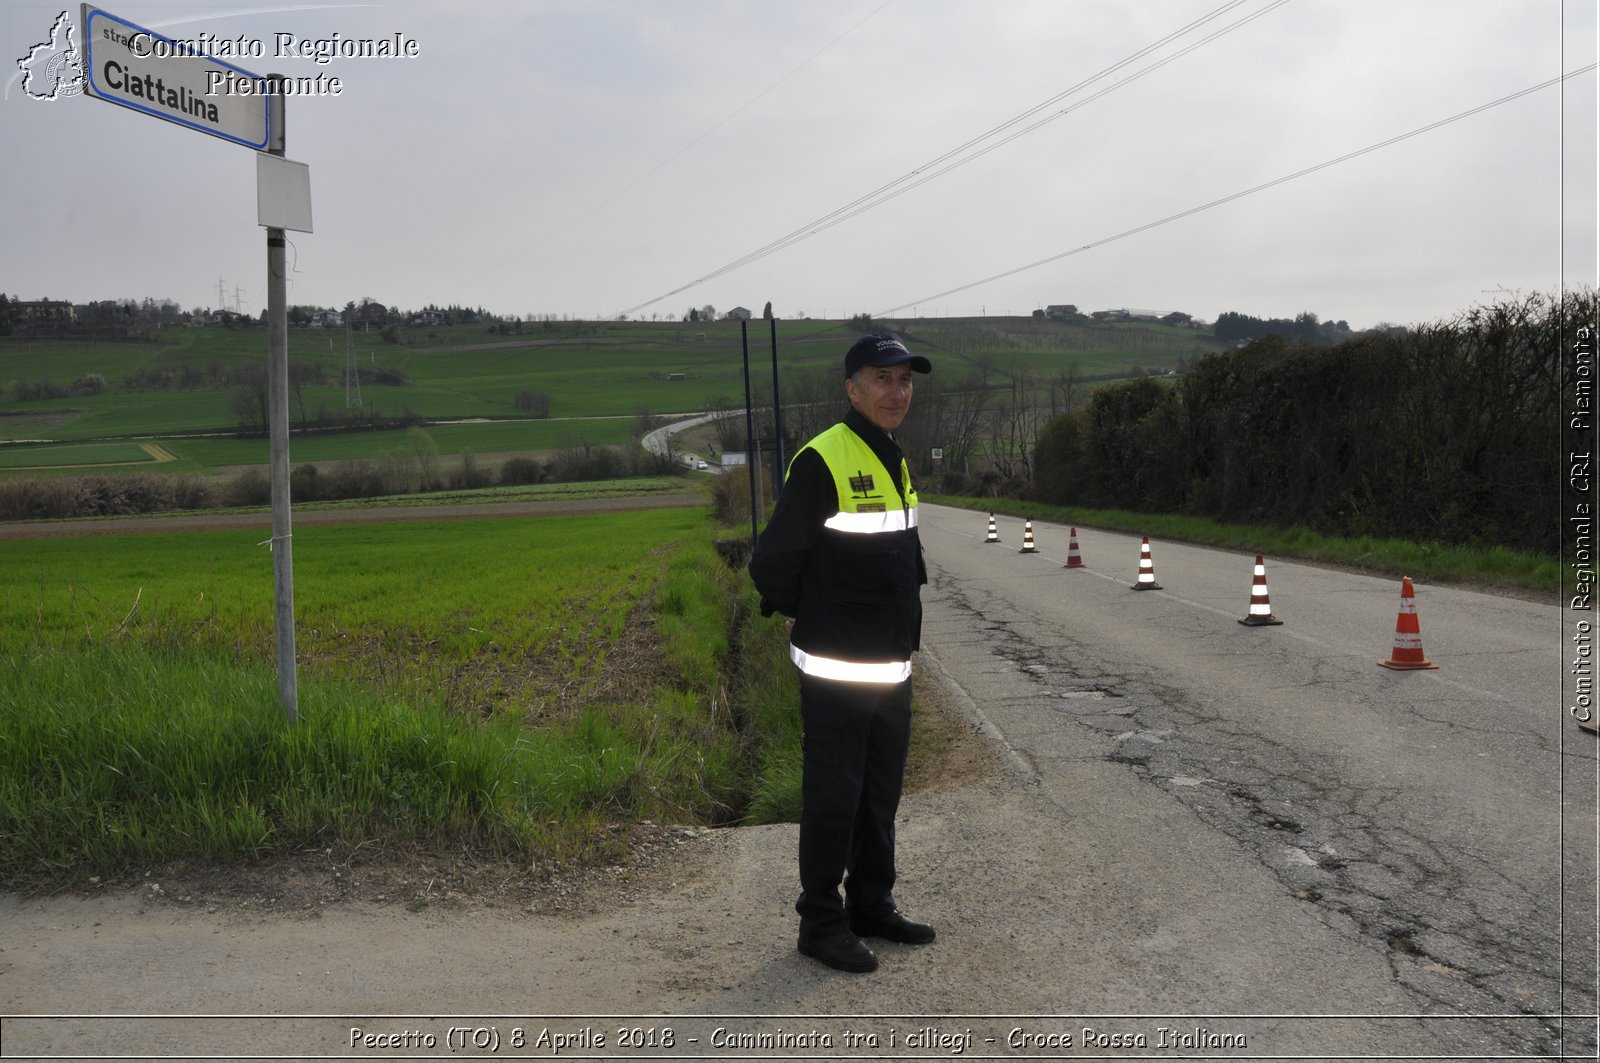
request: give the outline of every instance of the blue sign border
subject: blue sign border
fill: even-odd
[[[182,52],[183,48],[172,38],[137,25],[99,8],[90,8],[88,16],[84,21],[85,80],[94,96],[112,103],[134,109],[166,121],[187,127],[218,138],[258,150],[265,150],[272,142],[270,95],[262,94],[264,138],[258,143],[195,123],[182,117],[148,107],[116,96],[108,95],[95,80],[93,51],[96,34],[91,31],[95,18],[105,18],[137,34],[144,34],[172,45],[175,51]],[[194,58],[203,59],[256,81],[265,81],[263,76],[211,57],[195,55]]]

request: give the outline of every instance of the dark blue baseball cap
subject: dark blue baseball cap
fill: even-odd
[[[844,376],[849,377],[862,367],[882,368],[908,363],[913,371],[924,374],[931,373],[931,363],[926,357],[912,353],[899,337],[886,334],[869,334],[859,338],[848,351],[844,360]]]

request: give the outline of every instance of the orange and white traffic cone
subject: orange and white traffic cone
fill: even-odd
[[[983,541],[986,543],[997,543],[1001,541],[997,530],[994,514],[991,512],[989,516],[987,536]]]
[[[1023,544],[1018,553],[1028,553],[1037,552],[1032,530],[1031,519],[1026,519],[1024,528],[1023,539]]]
[[[1263,555],[1257,554],[1255,561],[1251,594],[1248,615],[1237,622],[1249,626],[1281,625],[1282,621],[1278,619],[1272,614],[1268,589],[1266,582]]]
[[[1143,537],[1137,582],[1131,588],[1137,591],[1156,590],[1163,588],[1155,581],[1151,551],[1148,536]]]
[[[1067,562],[1062,567],[1072,569],[1084,568],[1085,566],[1080,554],[1075,525],[1070,531]]]
[[[1437,665],[1425,658],[1420,637],[1420,629],[1415,602],[1415,594],[1411,577],[1402,578],[1401,603],[1396,623],[1392,653],[1390,659],[1378,661],[1379,666],[1397,670],[1437,669]]]

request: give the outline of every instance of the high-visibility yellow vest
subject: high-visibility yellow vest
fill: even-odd
[[[825,533],[848,536],[904,535],[917,527],[917,499],[905,460],[901,458],[900,483],[905,491],[903,497],[885,465],[862,438],[842,422],[818,435],[806,445],[821,456],[834,481],[839,510],[824,522]],[[811,653],[791,643],[791,660],[807,675],[843,682],[894,683],[910,678],[911,660],[848,660]]]

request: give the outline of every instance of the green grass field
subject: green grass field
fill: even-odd
[[[119,443],[58,445],[0,448],[0,470],[41,468],[54,469],[136,464],[146,466],[146,472],[162,462],[137,443]]]
[[[403,657],[408,683],[442,674],[442,684],[462,682],[452,669],[474,665],[483,655],[542,661],[522,685],[528,689],[548,683],[577,690],[592,674],[627,613],[649,589],[647,556],[662,543],[683,539],[705,522],[697,510],[654,510],[594,517],[487,521],[467,529],[454,522],[304,527],[295,532],[296,595],[303,656],[313,668],[327,662],[364,672],[366,649],[374,661]],[[186,647],[206,647],[268,660],[271,641],[271,558],[253,531],[119,536],[114,540],[27,540],[8,543],[6,572],[0,579],[0,646],[11,652],[69,637],[95,641],[119,633]]]
[[[682,509],[539,519],[312,527],[295,531],[296,604],[302,714],[287,725],[274,697],[271,558],[254,533],[214,532],[10,542],[0,582],[0,713],[8,722],[0,762],[0,885],[41,889],[187,857],[226,860],[286,851],[300,845],[464,848],[505,854],[525,862],[616,856],[604,821],[637,817],[718,823],[745,803],[741,748],[724,687],[737,577],[712,551],[704,511]]]
[[[160,464],[136,442],[92,444],[18,444],[0,447],[0,476],[95,475],[134,471],[168,474],[208,474],[231,466],[266,465],[271,454],[268,440],[264,438],[180,436],[162,438],[158,445],[177,460]],[[557,451],[587,445],[623,445],[632,438],[633,417],[565,421],[525,420],[433,425],[425,430],[442,454],[489,454]],[[372,431],[291,433],[290,463],[332,463],[345,460],[379,457],[390,451],[410,449],[405,428]]]

